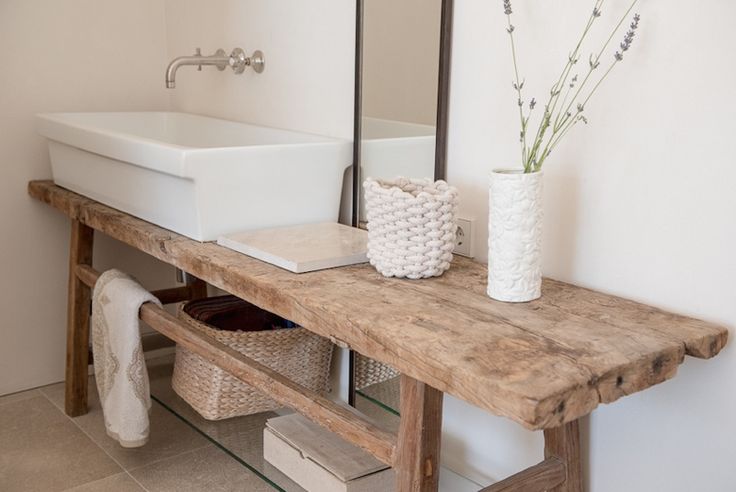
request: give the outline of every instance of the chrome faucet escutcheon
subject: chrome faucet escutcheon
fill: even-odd
[[[171,89],[175,87],[177,70],[184,65],[197,66],[198,71],[202,71],[202,66],[215,66],[218,70],[223,71],[226,67],[230,66],[235,74],[242,74],[249,65],[257,73],[262,73],[265,67],[265,60],[264,55],[260,50],[256,50],[249,58],[241,48],[235,48],[228,56],[223,49],[219,49],[212,55],[202,57],[200,48],[197,48],[195,54],[191,56],[183,56],[175,58],[169,65],[166,71],[166,87]]]

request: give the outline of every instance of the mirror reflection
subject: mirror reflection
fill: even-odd
[[[361,168],[360,184],[368,177],[390,179],[400,176],[415,178],[434,178],[435,152],[442,0],[363,0],[362,53],[362,93]],[[362,188],[359,194],[359,217],[361,225],[365,225]]]

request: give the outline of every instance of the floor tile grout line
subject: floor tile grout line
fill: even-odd
[[[151,492],[144,487],[137,480],[124,470],[122,471],[111,475],[80,484],[74,486],[70,488],[65,489],[59,492],[69,492],[74,490],[80,487],[84,487],[89,486],[97,482],[100,482],[108,479],[122,474],[126,475],[130,478],[145,492]]]
[[[101,450],[140,486],[147,492],[149,492],[130,472],[158,463],[196,451],[200,451],[205,448],[213,445],[228,456],[279,492],[286,492],[284,489],[274,482],[262,472],[257,469],[228,449],[223,445],[193,424],[155,396],[151,395],[153,402],[158,404],[189,427],[206,439],[208,443],[202,446],[164,458],[152,461],[141,466],[129,469],[124,466],[106,450],[96,442],[94,438],[79,424],[72,417],[68,416],[62,407],[58,405],[40,388],[38,388],[39,393],[67,418],[91,440],[93,444]]]
[[[141,483],[126,469],[124,469],[124,473],[128,476],[145,492],[151,492]]]
[[[116,464],[120,467],[121,471],[127,475],[145,492],[150,492],[147,488],[134,477],[127,468],[99,444],[95,440],[86,430],[71,417],[67,415],[63,408],[56,404],[43,390],[39,389],[39,393],[68,419],[98,448]],[[134,468],[135,469],[139,468],[163,461],[168,458],[164,458],[159,460],[155,460],[140,467]],[[186,454],[185,452],[171,456],[174,457]],[[79,485],[86,485],[98,480],[96,480]],[[113,474],[106,477],[102,477],[100,480],[115,475]],[[204,446],[194,449],[197,450],[202,449]]]
[[[121,463],[99,444],[96,442],[95,438],[73,419],[67,415],[62,407],[53,402],[49,396],[42,392],[44,397],[48,400],[70,420],[98,447],[119,466],[123,471],[127,472],[134,471],[147,466],[164,461],[170,458],[179,456],[187,453],[191,451],[201,450],[211,445],[207,442],[203,445],[169,456],[163,458],[155,459],[142,465],[130,468],[125,466]],[[163,405],[160,405],[165,409],[167,408]]]
[[[54,407],[88,438],[92,443],[96,447],[112,460],[120,469],[120,471],[82,484],[78,484],[76,487],[90,484],[96,481],[102,480],[121,473],[128,473],[122,465],[93,439],[91,435],[87,432],[71,417],[67,415],[63,408],[56,404],[44,391],[39,388],[39,393]],[[147,492],[149,492],[141,484],[137,484],[140,486]]]
[[[125,471],[130,472],[136,471],[154,464],[158,464],[170,459],[182,456],[191,452],[200,451],[211,446],[209,442],[204,444],[175,454],[158,459],[154,459],[151,461],[139,466],[135,466],[130,468],[124,468]]]

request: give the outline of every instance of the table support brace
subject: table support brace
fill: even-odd
[[[198,355],[209,361],[246,383],[267,394],[275,400],[296,410],[346,440],[364,449],[386,464],[393,465],[396,445],[396,436],[369,422],[354,410],[337,404],[283,376],[279,373],[183,323],[162,308],[152,303],[146,303],[141,306],[139,313],[140,319],[157,331]],[[72,270],[78,280],[88,287],[93,287],[101,274],[86,264],[81,264]],[[86,408],[86,394],[83,406]],[[66,387],[71,385],[69,379]]]

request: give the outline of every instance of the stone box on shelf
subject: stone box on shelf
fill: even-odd
[[[364,451],[298,414],[292,414],[269,419],[264,430],[264,458],[283,473],[309,492],[380,492],[393,490],[395,477],[393,470]]]

